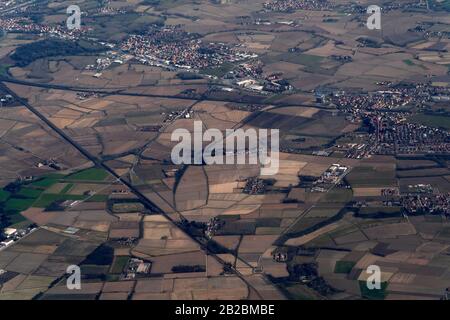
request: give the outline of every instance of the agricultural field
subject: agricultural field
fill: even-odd
[[[0,11],[0,300],[28,299],[137,300],[184,300],[219,299],[378,300],[441,299],[450,284],[450,171],[449,101],[450,97],[450,22],[448,1],[391,1],[382,5],[382,31],[366,29],[368,2],[281,0],[230,1],[190,0],[76,1],[82,12],[81,29],[72,32],[65,27],[67,0],[26,2],[10,11]],[[266,133],[271,146],[279,132],[279,150],[270,149],[271,162],[250,162],[254,151],[266,151],[259,136],[257,146],[235,143],[230,131]],[[65,284],[69,264],[81,267],[83,287],[77,291],[68,290]],[[367,287],[369,265],[381,267],[381,289],[371,290]],[[192,147],[181,152],[185,163],[176,162],[173,152],[182,140],[175,138],[177,131]],[[209,163],[198,155],[207,151],[226,160]],[[212,142],[232,144],[232,150],[210,149]],[[270,165],[276,166],[275,174],[264,174]]]

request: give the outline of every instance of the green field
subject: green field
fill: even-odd
[[[5,208],[4,206],[5,211],[18,211],[18,212],[27,210],[28,208],[32,206],[35,199],[31,198],[32,199],[20,198],[13,198],[15,197],[11,198],[5,203]]]
[[[5,201],[9,198],[10,194],[9,192],[4,190],[0,189],[0,202],[4,202]]]
[[[43,191],[43,190],[34,189],[32,188],[21,188],[17,195],[28,198],[33,198],[35,199],[39,197]]]
[[[26,210],[32,206],[32,205],[41,194],[43,190],[27,187],[20,187],[19,190],[14,192],[13,194],[9,192],[4,190],[0,190],[0,200],[1,206],[0,211],[0,215],[6,216],[6,225],[10,226],[13,225],[25,225],[30,222],[24,217],[20,213]]]
[[[29,221],[23,216],[18,212],[14,212],[7,215],[8,219],[8,225],[12,227],[17,226],[19,226],[23,224],[25,225],[29,224]]]
[[[74,186],[72,185],[74,184],[70,183],[68,184],[61,190],[60,194],[65,194]]]
[[[442,115],[435,115],[417,114],[409,118],[409,120],[416,123],[425,125],[431,127],[441,128],[446,130],[450,130],[450,117]]]
[[[350,261],[337,261],[335,265],[334,273],[341,273],[346,274],[350,273],[352,269],[355,265],[357,263]]]
[[[95,195],[91,196],[85,195],[71,195],[66,193],[73,187],[73,183],[68,183],[59,194],[50,193],[44,195],[44,191],[64,178],[66,176],[59,174],[49,174],[31,183],[25,184],[16,184],[16,190],[12,193],[8,191],[0,189],[0,200],[1,208],[8,216],[8,220],[10,224],[20,222],[26,219],[19,214],[31,207],[46,208],[56,201],[75,200],[84,200],[90,202],[104,202],[108,199],[108,195]],[[93,168],[81,171],[69,176],[70,179],[79,180],[104,180],[108,175],[104,170]]]
[[[123,271],[129,260],[129,256],[116,256],[114,260],[113,264],[111,268],[111,273],[115,274],[119,274]]]
[[[411,66],[415,65],[410,59],[406,59],[402,61],[406,64],[406,65]]]
[[[359,283],[361,294],[362,297],[371,300],[384,300],[386,296],[386,290],[388,286],[388,282],[382,282],[381,285],[381,289],[376,289],[370,290],[367,286],[367,285],[366,281],[359,281]]]
[[[59,179],[64,177],[63,175],[57,174],[51,174],[53,175],[48,175],[38,180],[31,183],[31,186],[36,187],[48,188],[49,187],[58,182]]]
[[[8,71],[8,67],[9,68],[13,65],[5,64],[0,64],[0,75],[6,75]]]
[[[108,176],[108,174],[105,170],[97,168],[90,168],[88,169],[76,172],[64,178],[67,180],[90,181],[101,181],[105,180]]]

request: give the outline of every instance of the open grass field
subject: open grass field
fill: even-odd
[[[43,177],[43,178],[31,183],[32,186],[37,187],[47,188],[56,183],[58,180],[59,179],[64,177],[63,175],[59,175],[53,174],[55,175],[50,175]]]
[[[450,117],[442,115],[433,115],[421,114],[417,114],[410,117],[409,120],[413,121],[413,122],[429,126],[431,127],[442,128],[446,130],[450,130]]]
[[[65,179],[72,181],[72,180],[79,181],[101,181],[105,180],[108,176],[108,173],[102,169],[95,168],[92,168],[88,169],[71,174],[65,177]]]
[[[10,198],[5,204],[4,210],[9,211],[23,211],[27,209],[34,203],[35,199],[19,198]]]
[[[6,64],[0,64],[0,75],[2,75],[2,76],[7,74],[8,70],[12,65]]]
[[[21,189],[16,195],[27,198],[38,198],[41,194],[43,191],[39,189],[29,188],[21,188]]]
[[[72,183],[68,183],[61,191],[60,193],[62,194],[66,194],[67,193],[72,189],[73,185]]]
[[[334,273],[341,273],[346,274],[350,273],[352,269],[355,265],[357,263],[350,261],[337,261],[335,265]]]
[[[11,193],[2,189],[0,189],[0,202],[6,201],[9,197],[11,194]]]
[[[111,267],[111,273],[115,274],[119,274],[123,271],[129,260],[129,257],[127,256],[116,256]]]
[[[387,294],[386,291],[388,287],[388,283],[384,282],[381,283],[381,288],[379,289],[374,289],[372,290],[368,289],[367,284],[365,281],[360,281],[359,283],[362,297],[371,300],[383,300],[385,299]]]

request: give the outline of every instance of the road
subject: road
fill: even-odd
[[[226,99],[212,97],[203,95],[199,97],[192,97],[177,95],[150,94],[126,92],[125,89],[111,89],[113,90],[71,86],[66,85],[46,84],[36,83],[10,78],[11,77],[0,76],[0,82],[18,84],[33,87],[78,92],[87,92],[99,94],[116,95],[140,97],[160,98],[196,101],[215,102],[244,103],[255,105],[261,105],[265,106],[270,105],[276,107],[303,106],[301,103],[271,102],[269,103],[264,100],[268,97],[261,97],[261,101],[245,101],[241,99],[231,97]],[[318,105],[307,105],[304,107],[314,107],[320,109],[329,110],[329,108]]]

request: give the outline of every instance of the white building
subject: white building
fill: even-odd
[[[6,228],[3,230],[3,234],[7,237],[13,236],[17,231],[17,229],[13,228]]]
[[[5,246],[5,247],[10,245],[14,243],[14,240],[10,239],[12,240],[6,240],[2,242],[0,242],[1,245]]]

